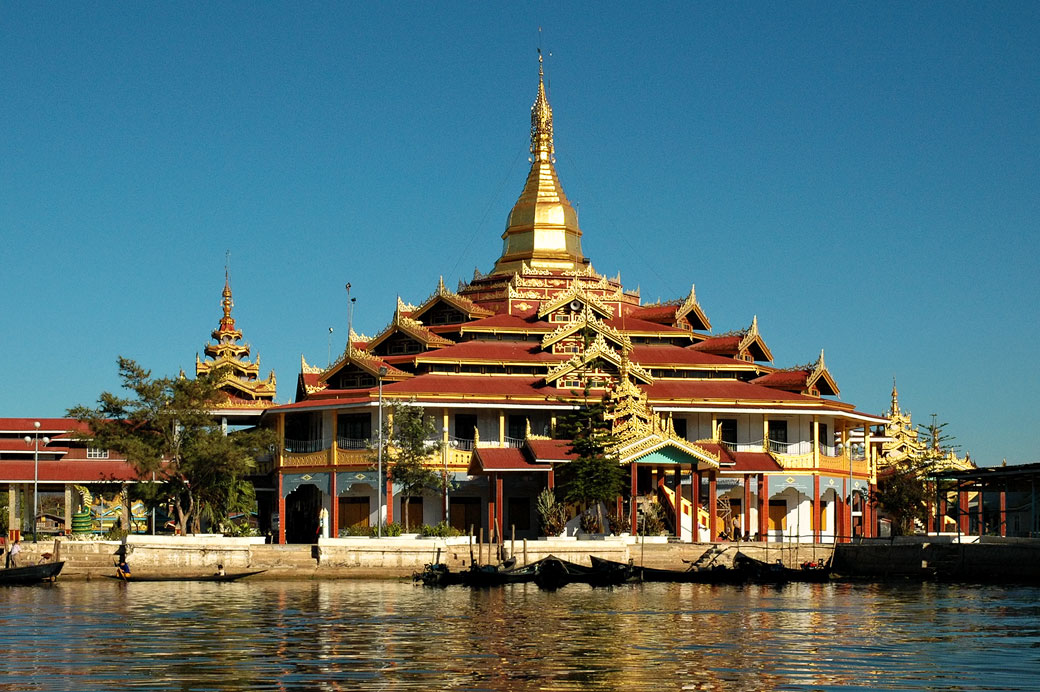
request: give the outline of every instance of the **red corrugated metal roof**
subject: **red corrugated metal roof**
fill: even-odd
[[[674,364],[675,365],[683,365],[733,366],[735,362],[732,358],[728,358],[708,352],[702,352],[689,346],[662,345],[658,346],[637,345],[633,349],[630,357],[633,361],[645,366]]]
[[[38,481],[46,483],[87,483],[114,480],[149,480],[139,476],[127,462],[106,460],[68,461],[46,461],[40,460],[38,468]],[[0,482],[32,482],[34,478],[35,464],[33,459],[27,460],[7,460],[0,462]]]
[[[460,360],[477,361],[483,360],[529,362],[559,362],[567,359],[570,355],[556,354],[542,350],[539,343],[531,342],[486,341],[475,340],[461,342],[452,346],[421,354],[416,358],[424,362],[435,361],[456,361]]]
[[[535,440],[527,439],[526,446],[538,461],[543,462],[555,462],[570,461],[575,459],[579,456],[571,450],[572,444],[572,440]]]
[[[519,471],[548,472],[552,467],[548,464],[541,464],[535,463],[528,459],[519,448],[477,448],[474,452],[474,466],[481,472],[515,472]]]

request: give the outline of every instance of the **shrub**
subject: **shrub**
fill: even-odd
[[[581,531],[591,534],[600,533],[601,529],[600,530],[599,522],[595,515],[590,510],[582,513],[580,520],[580,525]]]
[[[359,523],[340,529],[338,537],[346,537],[369,536],[374,535],[374,530],[370,527],[360,523]]]
[[[461,536],[463,532],[451,526],[446,522],[443,521],[433,526],[424,524],[419,531],[422,537],[435,537],[444,538]]]
[[[628,528],[625,516],[616,512],[610,512],[607,517],[610,533],[614,535],[619,535],[625,532]]]
[[[397,537],[401,535],[402,531],[402,525],[396,522],[389,522],[383,526],[382,534],[386,537]]]
[[[639,530],[642,535],[660,535],[664,530],[664,524],[663,509],[656,499],[643,504],[641,511]]]
[[[558,502],[553,491],[547,488],[537,496],[536,507],[541,523],[543,533],[548,536],[558,536],[566,529],[566,507]]]

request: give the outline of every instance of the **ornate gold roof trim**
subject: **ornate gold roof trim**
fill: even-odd
[[[654,380],[650,373],[640,366],[629,361],[608,345],[602,334],[597,334],[595,339],[584,353],[576,354],[569,359],[550,369],[545,378],[546,384],[551,384],[563,376],[585,366],[596,359],[600,358],[616,366],[621,373],[623,366],[623,362],[628,362],[628,373],[647,384],[653,384]]]
[[[600,334],[614,341],[618,347],[625,351],[632,349],[631,339],[618,330],[606,324],[594,315],[592,316],[562,324],[553,331],[544,336],[541,343],[541,348],[545,349],[557,342],[587,327]]]
[[[473,301],[447,289],[441,276],[438,287],[418,308],[411,310],[410,317],[417,319],[439,301],[443,301],[448,303],[470,318],[493,316],[494,312],[486,308],[476,305]]]
[[[561,292],[553,299],[542,304],[539,309],[538,316],[540,318],[557,310],[576,299],[588,307],[593,308],[606,318],[612,318],[614,314],[612,309],[599,299],[596,295],[589,292],[575,279],[566,291]]]
[[[820,355],[808,377],[807,376],[806,387],[820,389],[816,386],[820,378],[824,380],[836,397],[839,393],[839,390],[834,379],[827,369],[824,360],[824,350],[821,349]]]

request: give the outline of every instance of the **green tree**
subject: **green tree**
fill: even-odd
[[[928,478],[933,467],[932,461],[924,457],[907,459],[891,465],[879,472],[877,488],[873,499],[883,512],[892,520],[892,535],[910,535],[916,532],[916,521],[924,522],[927,518],[927,502],[930,496]]]
[[[384,458],[389,460],[389,476],[401,489],[403,522],[406,533],[410,530],[408,509],[411,496],[428,494],[443,488],[447,479],[424,464],[431,454],[430,440],[436,438],[436,428],[434,422],[425,416],[423,407],[412,403],[391,405],[393,426],[390,431],[388,419],[383,439],[391,443],[385,451]]]
[[[95,446],[116,451],[124,455],[139,477],[134,493],[152,506],[168,503],[172,506],[176,523],[182,533],[198,533],[203,520],[217,523],[252,500],[253,489],[246,476],[255,466],[256,458],[267,453],[274,440],[273,431],[258,429],[225,433],[211,412],[222,396],[217,384],[223,373],[218,370],[195,378],[155,378],[133,360],[119,357],[118,366],[122,387],[131,394],[124,398],[108,392],[101,393],[96,407],[78,406],[68,410],[68,415],[85,424],[90,432],[81,436]]]
[[[614,443],[609,422],[604,419],[607,405],[603,402],[589,402],[587,388],[584,401],[578,408],[561,417],[557,427],[557,438],[571,440],[571,448],[578,458],[560,466],[557,472],[558,486],[564,500],[588,506],[595,505],[598,526],[601,531],[605,525],[602,505],[614,501],[626,487],[624,471],[609,451]]]

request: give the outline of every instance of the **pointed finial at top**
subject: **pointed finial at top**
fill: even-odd
[[[893,377],[893,386],[891,396],[891,413],[894,415],[898,415],[900,412],[898,400],[898,392],[896,386],[896,379],[897,378]]]
[[[543,56],[539,47],[538,51],[539,69],[539,79],[538,92],[534,103],[531,108],[531,141],[530,152],[537,160],[553,162],[554,156],[552,110],[548,102],[544,83]]]
[[[231,310],[233,306],[232,291],[231,292],[229,273],[230,251],[226,251],[225,276],[225,286],[222,292],[222,300],[223,318],[221,321],[222,325],[229,324],[232,329],[235,323],[231,317]]]

